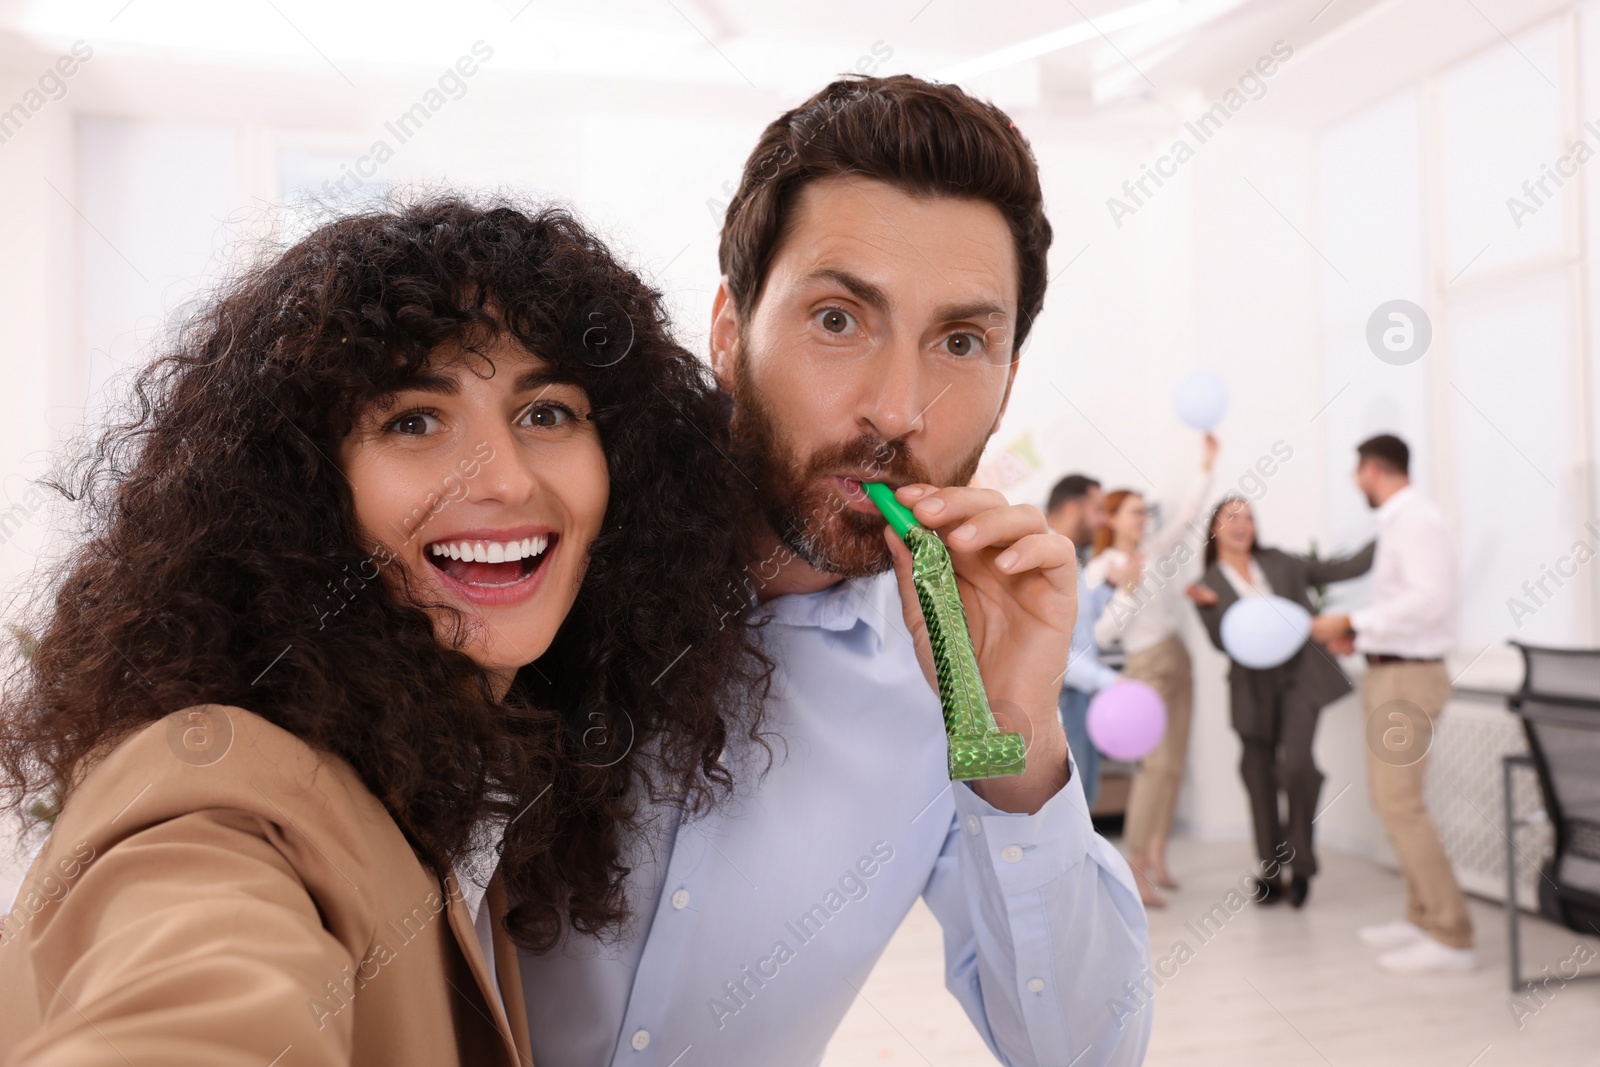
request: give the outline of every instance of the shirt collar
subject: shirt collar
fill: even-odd
[[[900,611],[895,574],[891,571],[865,578],[848,579],[817,593],[782,595],[760,605],[759,613],[774,622],[789,626],[818,628],[832,631],[847,632],[863,621],[872,630],[881,649],[893,619]]]
[[[1414,486],[1408,484],[1395,492],[1376,509],[1375,517],[1379,523],[1385,522],[1396,514],[1416,495]]]

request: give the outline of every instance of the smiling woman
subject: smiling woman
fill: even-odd
[[[514,338],[504,335],[468,348],[454,342],[435,351],[427,371],[369,407],[341,446],[341,464],[351,484],[357,522],[364,531],[406,532],[399,546],[389,545],[407,576],[434,597],[463,610],[467,631],[441,633],[441,639],[466,649],[505,692],[518,670],[547,646],[571,607],[586,563],[586,549],[598,533],[609,493],[606,459],[587,393],[556,364],[533,356]],[[454,476],[462,488],[452,507],[428,513],[413,527],[414,502]]]
[[[727,624],[719,593],[738,578],[724,460],[712,440],[720,412],[705,369],[670,338],[658,297],[571,217],[559,211],[443,199],[335,221],[231,284],[137,380],[131,417],[110,429],[56,487],[83,502],[86,527],[41,604],[34,650],[4,690],[0,754],[8,800],[52,824],[0,942],[0,1059],[16,1063],[120,1061],[121,1049],[166,1063],[268,1063],[292,1044],[297,1063],[511,1063],[526,1056],[527,1037],[512,945],[547,948],[567,929],[602,933],[627,918],[622,850],[635,802],[646,793],[703,808],[730,780],[718,761],[730,742],[754,740],[767,667],[745,627]]]

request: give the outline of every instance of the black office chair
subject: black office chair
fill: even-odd
[[[1534,818],[1515,816],[1512,805],[1512,773],[1516,766],[1530,766],[1536,771],[1546,816],[1554,831],[1554,852],[1541,868],[1538,889],[1539,912],[1547,919],[1579,933],[1600,937],[1600,650],[1540,648],[1513,642],[1525,658],[1525,676],[1521,690],[1507,702],[1522,719],[1530,753],[1503,757],[1503,777],[1507,848],[1507,903],[1511,989],[1518,994],[1536,983],[1522,980],[1516,888],[1517,852],[1514,840],[1516,828],[1533,824]]]

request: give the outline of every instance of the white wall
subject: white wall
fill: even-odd
[[[62,387],[59,369],[79,363],[71,296],[78,283],[79,221],[68,202],[75,192],[73,117],[69,99],[49,103],[0,146],[0,201],[6,205],[6,230],[0,262],[0,316],[7,325],[0,333],[0,365],[5,372],[7,417],[0,421],[0,607],[9,605],[12,597],[27,594],[17,584],[44,546],[49,515],[31,481],[45,474],[58,433],[76,423],[71,390]],[[55,57],[8,51],[0,52],[0,100],[16,101]]]
[[[0,362],[5,374],[7,417],[0,421],[0,614],[11,618],[14,606],[33,594],[25,580],[45,547],[52,510],[32,481],[47,474],[57,437],[77,421],[72,389],[63,387],[59,369],[79,363],[70,294],[78,283],[78,220],[65,198],[74,194],[73,114],[64,101],[52,101],[0,146],[0,203],[6,204],[6,230],[0,269]],[[54,57],[0,50],[0,100],[18,100]],[[21,871],[0,833],[0,901]]]

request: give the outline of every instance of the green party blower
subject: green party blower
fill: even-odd
[[[920,523],[910,510],[897,501],[891,488],[884,483],[863,483],[864,491],[909,549],[913,559],[912,578],[927,628],[947,734],[949,778],[956,781],[1011,776],[1025,771],[1025,741],[1019,732],[1001,732],[987,702],[950,555],[937,534]]]

